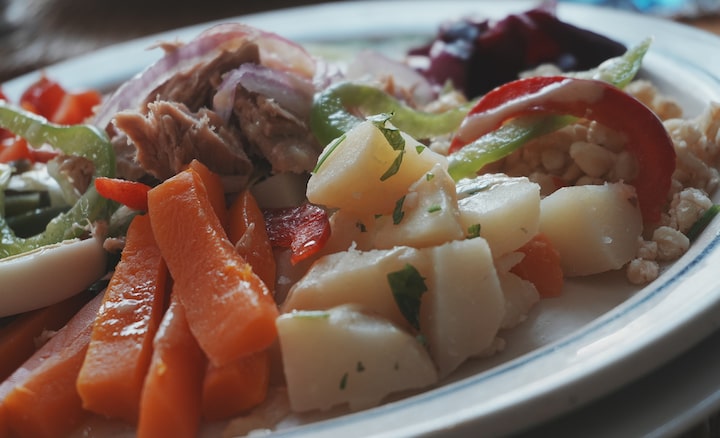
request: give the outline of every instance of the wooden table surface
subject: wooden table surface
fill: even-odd
[[[19,75],[74,56],[115,43],[180,27],[233,16],[293,6],[318,3],[322,0],[201,0],[125,0],[118,2],[91,0],[0,0],[0,6],[7,2],[6,24],[0,23],[0,83]],[[718,417],[714,416],[683,436],[695,438],[711,436],[718,432]],[[689,20],[681,20],[688,24],[720,35],[720,16]],[[200,2],[204,7],[198,8]]]

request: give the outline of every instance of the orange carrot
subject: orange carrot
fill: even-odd
[[[152,352],[152,341],[163,314],[167,269],[153,237],[148,216],[136,216],[130,224],[122,257],[108,285],[103,303],[93,327],[91,340],[84,363],[77,381],[77,387],[85,409],[108,417],[121,419],[133,423],[137,422],[142,385],[149,365]]]
[[[76,380],[83,362],[90,338],[93,322],[104,296],[100,294],[87,303],[65,326],[7,379],[0,386],[0,403],[3,407],[5,420],[12,436],[21,437],[48,437],[52,438],[65,435],[77,427],[88,413],[82,409],[81,400],[76,388]]]
[[[166,312],[153,342],[154,350],[150,367],[145,379],[140,406],[140,412],[137,433],[138,438],[172,437],[177,438],[197,436],[200,420],[200,405],[203,377],[206,364],[206,359],[189,329],[184,308],[172,293],[170,302],[170,306]]]
[[[276,278],[276,264],[271,243],[266,230],[264,216],[250,190],[245,190],[232,203],[229,210],[230,222],[228,228],[228,236],[238,251],[252,267],[254,272],[263,280],[270,290],[274,290]]]
[[[80,308],[92,298],[91,292],[83,292],[58,303],[44,308],[35,310],[19,316],[11,322],[7,326],[0,328],[0,375],[0,381],[4,380],[36,351],[36,343],[44,331],[56,331],[65,325]]]
[[[9,437],[9,428],[7,420],[6,415],[4,404],[0,400],[0,438],[5,438]]]
[[[212,207],[201,179],[195,171],[188,169],[163,182],[148,193],[149,211],[153,231],[174,282],[174,291],[185,308],[190,327],[201,347],[213,364],[219,366],[229,363],[242,357],[266,349],[277,337],[275,322],[279,310],[265,285],[236,251],[226,234]]]
[[[224,366],[218,367],[208,364],[203,384],[202,399],[202,409],[203,417],[209,421],[228,419],[247,411],[263,402],[267,395],[270,372],[270,363],[269,354],[266,350],[261,352],[252,354]]]
[[[561,295],[564,281],[563,274],[560,262],[560,255],[556,249],[545,235],[540,233],[517,251],[525,254],[523,260],[512,268],[511,272],[528,281],[534,284],[542,298],[555,297]]]
[[[201,178],[206,189],[210,202],[224,229],[227,229],[229,218],[222,181],[218,174],[214,173],[205,165],[196,159],[190,162],[189,168],[195,171]]]

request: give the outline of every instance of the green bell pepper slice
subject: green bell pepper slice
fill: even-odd
[[[0,101],[0,127],[8,130],[26,139],[31,147],[39,147],[44,144],[49,144],[66,154],[86,158],[94,163],[94,177],[101,176],[113,177],[115,173],[115,156],[113,148],[106,134],[94,126],[88,125],[74,125],[66,126],[49,123],[46,119],[12,105],[4,101]],[[80,236],[85,230],[85,226],[99,219],[107,218],[115,207],[113,203],[99,195],[92,184],[69,210],[53,218],[42,233],[26,238],[17,237],[8,224],[4,216],[0,216],[0,259]]]
[[[315,95],[310,118],[310,128],[321,144],[326,145],[342,135],[364,120],[358,113],[368,116],[384,113],[393,115],[392,122],[395,127],[417,139],[423,139],[451,133],[457,129],[472,105],[465,105],[439,113],[433,113],[416,110],[406,105],[387,93],[370,85],[348,82],[342,82],[331,86]]]

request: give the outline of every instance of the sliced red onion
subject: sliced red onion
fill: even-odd
[[[310,81],[293,73],[283,71],[251,63],[245,63],[236,69],[226,73],[213,99],[213,110],[227,121],[232,113],[237,86],[241,86],[251,92],[257,93],[273,100],[281,107],[300,119],[305,120],[309,114],[315,89]]]
[[[238,49],[242,44],[255,43],[259,47],[261,63],[270,67],[291,71],[311,79],[315,71],[315,60],[303,47],[274,33],[263,31],[251,26],[240,23],[225,23],[211,27],[186,44],[172,44],[160,45],[167,51],[163,57],[119,87],[98,109],[94,118],[94,124],[104,129],[118,111],[137,108],[148,96],[151,92],[176,74],[213,58],[217,51]]]
[[[436,98],[437,94],[434,87],[428,79],[408,65],[398,60],[392,59],[378,52],[369,50],[365,50],[358,53],[352,61],[347,65],[346,78],[352,80],[361,80],[367,77],[376,78],[384,78],[391,77],[395,86],[410,92],[417,104],[427,104]]]

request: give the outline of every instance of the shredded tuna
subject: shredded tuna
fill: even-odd
[[[242,133],[257,154],[261,155],[271,164],[273,172],[291,172],[300,173],[312,170],[323,148],[318,142],[310,131],[306,124],[281,107],[274,101],[263,96],[239,88],[236,94],[234,110]]]
[[[159,101],[148,104],[149,112],[145,115],[135,111],[119,112],[115,119],[115,124],[137,148],[136,160],[148,173],[161,180],[171,177],[185,168],[187,164],[195,158],[207,165],[212,170],[220,174],[248,175],[252,169],[252,165],[244,150],[242,142],[237,132],[225,126],[217,114],[207,109],[201,109],[197,112],[192,112],[183,103]]]

